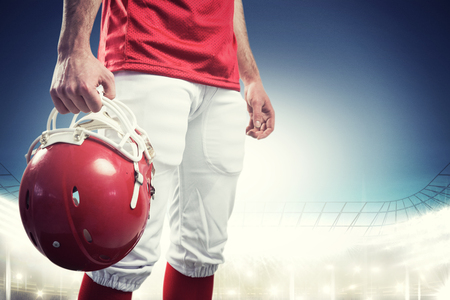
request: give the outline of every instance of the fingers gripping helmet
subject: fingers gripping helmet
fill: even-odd
[[[70,270],[91,271],[105,268],[119,261],[129,253],[137,243],[143,232],[149,215],[150,201],[153,191],[151,184],[153,151],[145,132],[137,126],[134,115],[123,103],[102,97],[103,107],[99,113],[91,113],[77,120],[79,115],[74,116],[69,128],[56,129],[57,112],[54,108],[48,119],[46,131],[32,143],[26,157],[28,163],[21,182],[19,194],[19,207],[23,225],[31,241],[38,250],[55,264]],[[113,132],[114,138],[97,132]]]

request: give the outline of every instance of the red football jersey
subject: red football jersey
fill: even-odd
[[[99,60],[111,71],[130,70],[183,79],[192,82],[236,90],[240,90],[237,57],[237,44],[233,29],[234,0],[145,0],[141,1],[133,0],[103,0],[100,41],[98,55]]]

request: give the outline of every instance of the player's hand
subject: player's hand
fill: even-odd
[[[115,98],[115,87],[113,74],[98,60],[94,56],[91,52],[83,52],[81,51],[64,57],[60,56],[55,67],[50,90],[50,94],[54,104],[59,113],[64,114],[71,112],[75,114],[81,111],[86,113],[91,112],[97,112],[102,108],[101,98],[96,89],[99,85],[103,86],[107,98],[111,99]]]
[[[275,113],[269,98],[264,89],[261,81],[255,81],[245,86],[245,90],[244,94],[247,105],[247,109],[249,113],[250,117],[250,122],[246,129],[246,133],[250,136],[259,140],[265,138],[273,132],[275,123]]]

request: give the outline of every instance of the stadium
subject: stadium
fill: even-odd
[[[230,239],[227,251],[227,261],[219,270],[216,277],[214,299],[284,299],[295,300],[318,299],[362,299],[366,300],[387,299],[450,299],[449,264],[450,230],[448,222],[450,214],[449,204],[450,166],[446,166],[426,187],[414,194],[398,200],[381,202],[277,202],[269,203],[237,202],[231,224]],[[1,165],[0,174],[0,237],[2,246],[0,250],[0,299],[76,299],[82,274],[78,272],[67,271],[53,265],[32,246],[21,225],[17,202],[19,182]],[[154,273],[134,295],[133,299],[161,299],[164,260],[156,265]],[[167,246],[167,239],[161,243]]]
[[[270,139],[249,143],[230,224],[225,264],[220,267],[215,278],[214,299],[315,300],[450,300],[450,247],[449,200],[450,168],[447,164],[450,147],[449,130],[450,35],[449,2],[442,0],[416,1],[390,0],[257,1],[244,0],[250,43],[277,115],[276,128]],[[2,86],[0,116],[0,300],[76,300],[82,274],[58,268],[36,250],[23,230],[17,203],[20,177],[26,165],[24,155],[30,144],[45,129],[45,122],[53,105],[48,93],[57,57],[57,46],[61,23],[62,0],[41,1],[8,1],[3,4],[0,31],[4,40],[1,48],[0,79]],[[151,275],[133,296],[133,300],[161,299],[165,259],[163,255]],[[99,15],[90,40],[94,54],[98,44]],[[167,225],[162,240],[162,254],[168,248]]]

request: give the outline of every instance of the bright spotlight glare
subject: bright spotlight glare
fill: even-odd
[[[37,297],[42,297],[43,296],[43,292],[42,291],[38,291],[37,293]]]
[[[16,275],[16,277],[19,281],[20,280],[24,277],[21,276],[23,275],[19,273],[19,274]]]
[[[271,295],[275,295],[274,296],[278,294],[278,290],[277,287],[272,287],[271,290]]]
[[[447,282],[442,289],[440,289],[437,295],[437,300],[445,300],[450,299],[450,287],[449,282]]]

